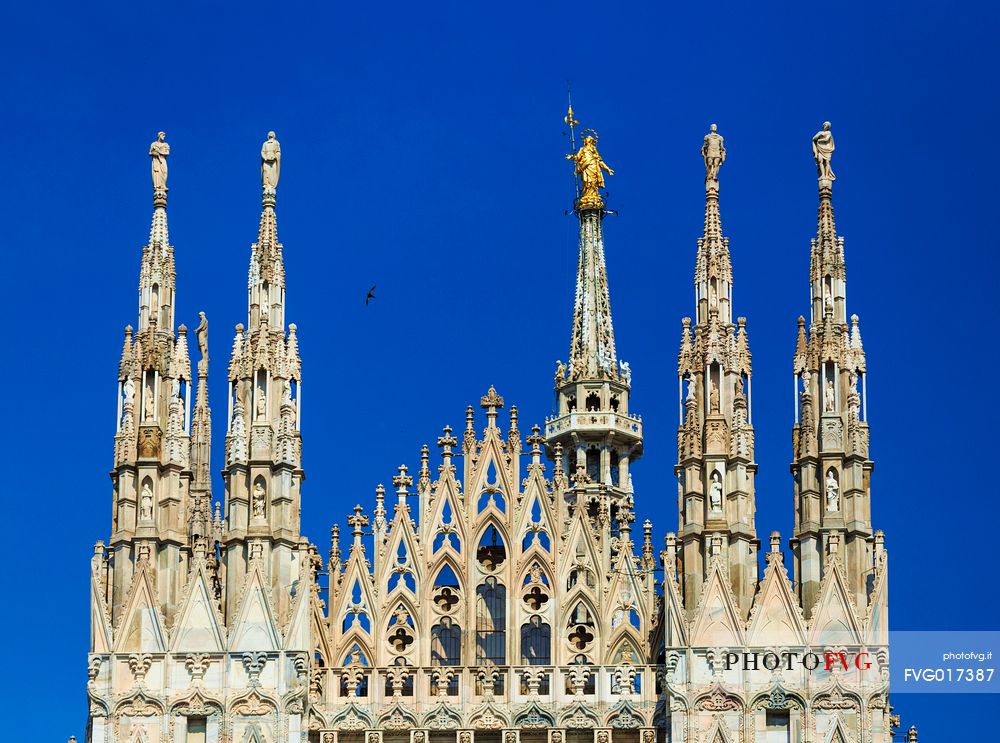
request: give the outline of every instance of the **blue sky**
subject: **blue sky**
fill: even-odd
[[[7,553],[5,637],[18,637],[0,686],[32,719],[32,739],[59,740],[84,733],[89,561],[94,541],[109,535],[116,373],[123,325],[136,322],[138,261],[151,214],[148,144],[162,128],[171,143],[169,220],[178,266],[177,317],[193,328],[200,309],[210,317],[215,430],[225,431],[225,365],[235,322],[244,321],[247,261],[259,214],[259,146],[268,129],[276,130],[284,152],[277,212],[288,277],[287,318],[298,324],[305,379],[303,529],[327,553],[330,527],[358,501],[370,508],[375,487],[462,416],[491,383],[519,409],[524,430],[550,412],[553,363],[567,354],[577,244],[563,134],[566,80],[571,78],[578,119],[601,133],[601,152],[614,169],[605,234],[618,353],[633,366],[633,408],[645,417],[645,457],[633,468],[638,519],[653,518],[657,541],[675,527],[676,359],[682,316],[692,314],[692,267],[703,215],[701,138],[715,121],[730,153],[721,175],[723,227],[732,244],[736,312],[747,317],[754,360],[758,533],[791,532],[791,366],[797,315],[807,313],[809,240],[816,230],[816,178],[808,142],[824,118],[832,121],[837,143],[835,209],[848,261],[848,311],[858,313],[868,358],[875,525],[887,531],[894,629],[998,629],[995,588],[978,580],[997,568],[989,527],[996,513],[993,466],[996,346],[991,338],[998,248],[993,221],[997,191],[996,5],[897,3],[771,5],[711,3],[305,5],[292,4],[56,4],[40,12],[24,4],[7,9],[3,48],[4,176],[0,181],[8,316],[17,342],[7,353]],[[893,704],[929,740],[955,739],[994,697],[896,695]],[[377,283],[377,302],[365,309],[364,294]],[[214,452],[214,470],[221,468],[221,434]],[[40,710],[35,676],[48,692]]]

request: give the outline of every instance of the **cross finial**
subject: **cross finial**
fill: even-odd
[[[348,517],[347,522],[353,529],[352,534],[355,538],[357,542],[363,534],[363,528],[369,525],[369,517],[363,514],[361,505],[357,504],[354,508],[354,515]]]
[[[393,477],[393,485],[397,490],[397,494],[406,494],[408,486],[412,485],[413,481],[413,478],[407,474],[408,468],[405,464],[401,464],[398,468],[399,474]]]
[[[448,458],[452,456],[452,448],[458,444],[457,439],[451,435],[453,429],[448,425],[443,426],[443,435],[437,438],[437,445],[443,449],[442,453],[443,457]]]

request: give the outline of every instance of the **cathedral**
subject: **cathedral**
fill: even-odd
[[[827,123],[811,142],[818,172],[818,226],[810,248],[808,315],[800,316],[792,361],[796,421],[791,432],[794,527],[786,552],[777,531],[761,542],[755,521],[755,462],[749,325],[734,306],[729,241],[722,228],[719,181],[727,150],[714,124],[704,139],[705,226],[694,256],[694,308],[681,322],[678,362],[677,531],[655,546],[650,522],[635,524],[632,468],[643,455],[643,418],[630,402],[634,373],[616,350],[603,233],[605,164],[591,129],[576,148],[572,107],[566,118],[574,139],[579,253],[569,357],[555,366],[552,414],[532,426],[493,386],[464,411],[464,425],[446,426],[411,468],[403,464],[367,507],[356,506],[325,559],[299,528],[305,463],[301,433],[303,365],[295,325],[285,320],[286,277],[276,221],[281,148],[272,131],[261,149],[262,206],[257,237],[249,253],[247,319],[237,325],[227,366],[213,367],[228,376],[221,497],[213,493],[207,318],[202,313],[192,339],[177,315],[175,261],[167,221],[167,142],[163,132],[152,145],[153,207],[149,238],[141,253],[137,325],[126,327],[119,367],[110,539],[96,543],[92,557],[87,741],[106,743],[890,743],[899,724],[889,705],[887,563],[884,535],[872,526],[865,358],[857,314],[848,314],[844,238],[837,235],[833,207],[833,135]]]

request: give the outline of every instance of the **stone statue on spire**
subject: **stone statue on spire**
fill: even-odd
[[[149,155],[151,157],[152,175],[154,193],[162,192],[165,193],[167,189],[166,185],[168,172],[166,159],[170,152],[170,148],[169,144],[165,142],[165,133],[161,131],[157,136],[157,140],[150,144]]]
[[[724,139],[721,135],[717,134],[717,124],[710,124],[710,132],[705,136],[701,153],[704,159],[706,170],[706,181],[717,181],[720,166],[725,162],[726,152],[724,145]]]
[[[831,123],[827,121],[822,124],[822,130],[815,135],[812,140],[812,148],[820,179],[832,181],[836,179],[831,167],[832,156],[835,148],[834,139],[831,130]]]
[[[196,329],[196,333],[198,345],[201,356],[201,360],[199,363],[199,371],[201,371],[201,361],[207,363],[208,357],[208,323],[206,315],[204,311],[199,311],[200,322]]]
[[[604,162],[596,147],[598,136],[594,130],[588,130],[592,133],[583,137],[583,144],[575,154],[566,155],[566,159],[575,161],[575,173],[582,180],[582,192],[578,201],[578,208],[582,209],[595,208],[602,208],[604,204],[599,192],[605,185],[603,171],[607,171],[608,175],[614,175],[614,171]]]
[[[275,194],[280,174],[280,161],[281,157],[280,146],[274,131],[269,131],[261,151],[261,174],[264,193]]]

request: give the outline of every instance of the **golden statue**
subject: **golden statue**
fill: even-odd
[[[596,147],[597,135],[592,129],[592,134],[584,135],[583,144],[575,154],[566,155],[566,159],[575,161],[575,174],[581,178],[583,188],[577,203],[577,209],[603,208],[604,204],[598,189],[605,188],[605,182],[602,170],[613,176],[614,171],[604,162]]]

